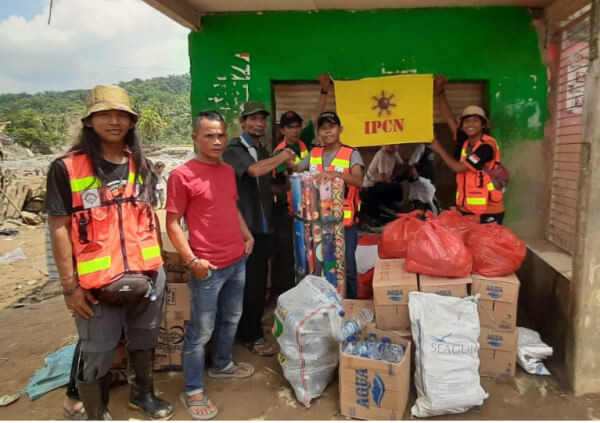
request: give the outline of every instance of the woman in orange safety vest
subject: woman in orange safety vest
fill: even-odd
[[[455,159],[448,154],[437,140],[433,141],[430,146],[457,175],[457,184],[456,203],[460,211],[466,214],[475,214],[480,216],[481,223],[502,223],[504,217],[503,192],[495,186],[489,172],[500,164],[500,154],[498,146],[494,138],[484,134],[484,130],[487,126],[488,121],[483,110],[477,106],[469,106],[464,109],[460,119],[460,128],[467,136],[461,147],[459,160]]]

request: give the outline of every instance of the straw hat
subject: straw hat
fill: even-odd
[[[123,88],[117,86],[107,85],[98,85],[91,90],[86,101],[87,110],[85,114],[82,118],[82,121],[92,114],[96,112],[111,110],[118,110],[130,113],[135,121],[137,121],[138,115],[132,108],[128,94]]]

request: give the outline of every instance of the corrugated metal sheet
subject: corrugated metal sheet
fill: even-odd
[[[583,140],[583,114],[585,81],[589,62],[589,33],[590,29],[589,12],[577,15],[558,32],[560,44],[560,54],[557,87],[556,85],[557,96],[555,112],[556,124],[553,158],[548,236],[549,240],[572,254],[575,248],[576,212],[578,201],[578,184],[581,165],[581,147]]]
[[[273,87],[275,99],[275,111],[276,115],[273,120],[278,123],[282,113],[291,110],[299,114],[304,119],[305,123],[309,121],[314,111],[320,96],[320,85],[317,83],[274,83]],[[333,86],[329,89],[325,110],[336,110],[334,89]]]

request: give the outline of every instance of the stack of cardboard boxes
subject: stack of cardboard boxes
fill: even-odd
[[[376,360],[344,354],[340,345],[339,378],[340,402],[341,414],[350,417],[368,420],[397,420],[403,418],[410,390],[411,355],[406,353],[400,363],[394,363]],[[393,331],[384,331],[376,328],[374,324],[370,324],[363,330],[362,337],[366,338],[371,334],[375,334],[379,340],[386,336],[394,343],[403,345],[406,351],[411,351],[411,341],[403,336],[403,332]],[[344,300],[344,309],[348,317],[364,308],[374,310],[375,306],[372,300]]]
[[[162,369],[168,369],[172,370],[182,368],[181,356],[185,326],[191,315],[189,289],[187,284],[190,274],[185,267],[181,258],[171,243],[166,233],[162,233],[163,255],[168,286],[165,298],[165,308],[159,335],[159,342],[155,352],[155,370]]]
[[[493,377],[502,376],[512,377],[515,373],[517,340],[519,335],[516,328],[518,295],[520,286],[518,277],[514,273],[503,277],[488,277],[472,274],[473,284],[472,295],[480,294],[478,306],[481,328],[480,341],[480,375]]]
[[[404,259],[389,259],[385,260],[378,260],[375,265],[373,284],[373,295],[377,329],[384,330],[392,330],[401,331],[410,337],[410,322],[408,308],[409,292],[418,290],[418,286],[417,275],[406,270]]]
[[[520,283],[515,273],[502,277],[486,277],[474,274],[463,278],[446,278],[408,273],[404,265],[404,259],[393,259],[376,261],[373,283],[373,299],[377,329],[399,331],[406,338],[410,338],[410,323],[408,309],[408,293],[415,290],[443,295],[462,297],[469,295],[481,294],[478,308],[481,325],[480,346],[480,375],[492,377],[503,376],[514,377],[516,360],[517,336],[516,324],[518,295]]]
[[[190,275],[179,255],[171,243],[166,233],[162,233],[163,257],[167,280],[167,290],[165,294],[165,306],[159,334],[158,346],[155,350],[154,370],[176,370],[181,368],[181,355],[185,326],[190,317],[190,297],[187,282]],[[124,339],[122,339],[115,351],[112,368],[117,369],[125,369],[127,365],[127,353]]]

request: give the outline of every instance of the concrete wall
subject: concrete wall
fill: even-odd
[[[239,126],[234,121],[241,104],[248,99],[264,101],[269,108],[272,103],[271,82],[285,80],[314,80],[320,72],[329,71],[337,79],[351,79],[405,73],[443,73],[451,80],[482,80],[487,82],[488,109],[493,125],[492,134],[499,142],[505,163],[512,173],[512,180],[506,200],[507,212],[506,223],[521,236],[534,237],[542,235],[543,219],[539,219],[539,205],[542,201],[541,165],[543,131],[546,118],[546,71],[530,14],[526,9],[511,7],[490,7],[486,8],[449,8],[365,11],[336,11],[232,14],[204,16],[201,31],[191,33],[189,39],[192,82],[192,109],[194,114],[205,108],[215,108],[226,114],[231,135],[239,134]]]

